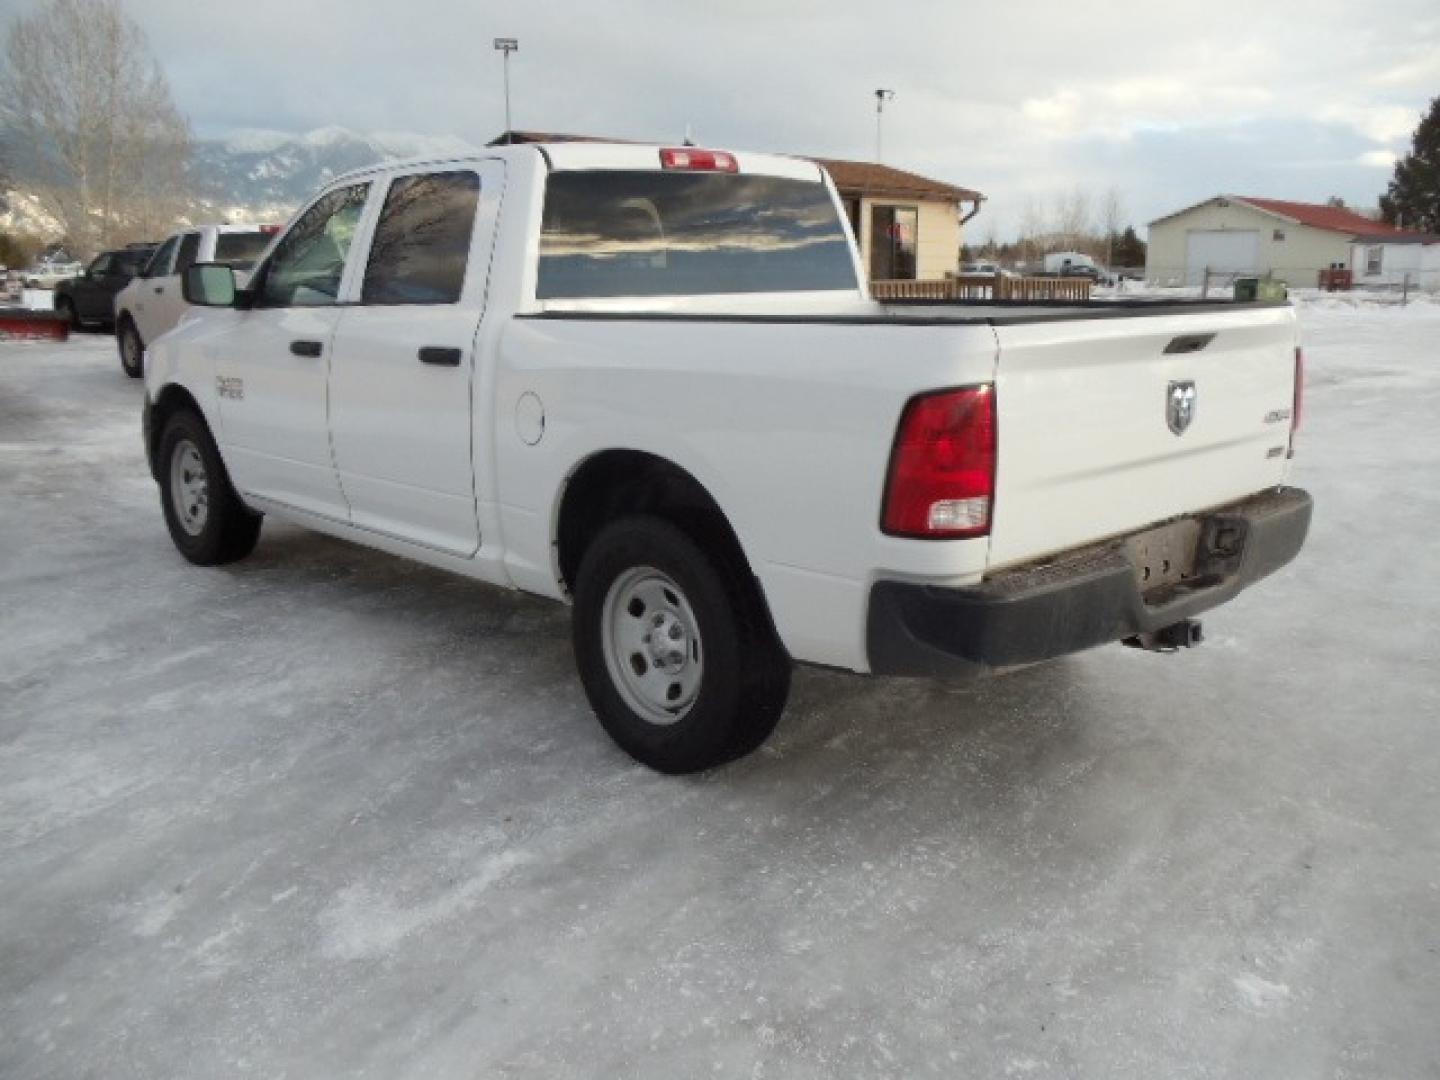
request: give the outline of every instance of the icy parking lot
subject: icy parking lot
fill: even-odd
[[[1317,497],[1315,529],[1298,563],[1206,618],[1207,645],[1171,658],[1110,647],[984,684],[948,686],[801,671],[777,735],[753,757],[701,778],[665,779],[629,762],[593,721],[571,668],[566,611],[271,522],[251,560],[213,571],[188,566],[170,546],[139,445],[140,385],[122,376],[109,338],[85,334],[64,345],[0,344],[0,1076],[9,1077],[1073,1077],[1419,1077],[1440,1065],[1440,526],[1440,303],[1392,307],[1320,299],[1301,305],[1311,385],[1294,481]]]

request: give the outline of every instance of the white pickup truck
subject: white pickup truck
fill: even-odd
[[[266,513],[489,582],[573,603],[574,650],[585,690],[604,727],[634,758],[668,773],[703,769],[747,753],[767,738],[784,708],[793,660],[884,675],[962,676],[1015,667],[1121,639],[1163,650],[1197,641],[1195,616],[1293,559],[1309,528],[1310,497],[1284,484],[1300,409],[1300,357],[1293,309],[1278,303],[879,303],[871,300],[836,189],[815,163],[784,157],[682,148],[568,143],[503,147],[455,160],[382,165],[338,178],[292,220],[243,290],[227,266],[197,263],[184,277],[187,300],[211,308],[155,342],[146,355],[145,444],[173,542],[192,563],[216,565],[250,553]]]
[[[157,248],[141,272],[116,294],[113,303],[113,321],[122,369],[133,378],[140,378],[145,346],[175,326],[188,311],[182,295],[182,278],[187,267],[198,262],[222,262],[236,270],[242,281],[279,229],[270,225],[212,225],[195,227],[173,234]]]

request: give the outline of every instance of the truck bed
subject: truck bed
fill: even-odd
[[[516,318],[531,319],[616,321],[670,321],[777,324],[932,325],[946,324],[1003,326],[1050,322],[1224,313],[1289,307],[1289,300],[1251,301],[1180,299],[1093,300],[1084,302],[1054,301],[956,300],[900,300],[859,304],[849,311],[824,313],[705,310],[673,310],[606,306],[553,308],[538,312],[517,314]]]

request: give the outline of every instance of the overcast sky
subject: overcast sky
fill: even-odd
[[[1057,3],[793,3],[740,0],[607,0],[585,4],[463,0],[128,0],[170,75],[176,97],[202,137],[247,127],[299,132],[333,123],[363,132],[395,130],[457,135],[480,144],[503,128],[501,63],[491,44],[497,34],[521,39],[511,70],[514,126],[674,142],[689,128],[701,144],[860,158],[874,157],[874,88],[896,91],[885,117],[884,158],[889,163],[982,191],[990,200],[968,237],[1012,233],[1028,196],[1048,198],[1079,183],[1097,191],[1116,185],[1135,224],[1220,192],[1318,201],[1334,193],[1357,205],[1373,206],[1430,97],[1440,94],[1440,2],[1426,0],[1188,3],[1069,0]],[[38,0],[0,0],[0,12],[33,10]]]

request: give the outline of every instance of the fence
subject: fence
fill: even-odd
[[[878,300],[1038,300],[1083,301],[1090,299],[1091,283],[1087,278],[1031,277],[1012,277],[988,275],[962,275],[933,280],[880,280],[870,282],[872,296]]]
[[[1285,282],[1291,290],[1300,289],[1352,292],[1360,296],[1393,297],[1402,304],[1422,293],[1433,297],[1440,293],[1440,269],[1427,269],[1392,272],[1387,278],[1368,276],[1348,268],[1337,270],[1291,267],[1275,267],[1266,272],[1203,269],[1152,266],[1147,269],[1146,280],[1149,286],[1198,289],[1202,296],[1228,296],[1237,278],[1255,278]]]

